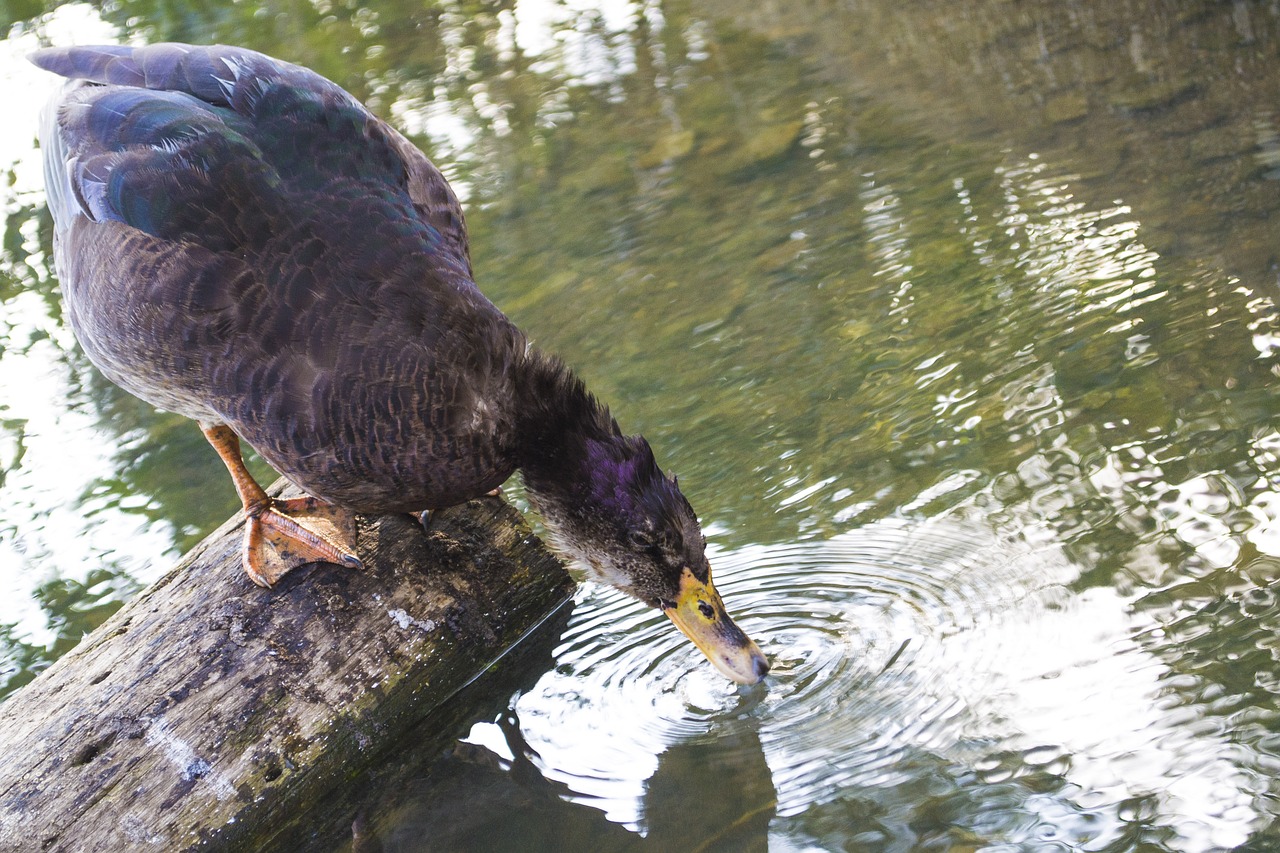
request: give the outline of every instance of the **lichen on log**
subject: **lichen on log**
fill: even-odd
[[[438,512],[426,532],[409,516],[361,517],[359,551],[364,571],[319,564],[296,570],[269,591],[254,586],[239,566],[243,518],[234,518],[203,541],[175,567],[31,683],[0,705],[0,851],[56,851],[265,847],[300,815],[372,766],[420,721],[437,711],[567,602],[573,582],[515,511],[500,498],[487,498]]]

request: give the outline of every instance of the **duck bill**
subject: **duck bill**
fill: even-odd
[[[678,600],[671,606],[664,606],[663,611],[723,675],[740,684],[752,684],[760,682],[769,669],[768,660],[756,644],[743,633],[727,614],[721,598],[714,588],[709,575],[705,583],[699,581],[687,567],[682,573]]]

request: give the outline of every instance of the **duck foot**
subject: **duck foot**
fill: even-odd
[[[248,576],[258,585],[269,588],[292,569],[309,563],[326,562],[357,569],[364,567],[353,552],[356,535],[355,513],[310,497],[287,499],[272,499],[269,506],[248,517],[244,542],[243,565]]]
[[[308,563],[327,562],[351,568],[362,568],[362,562],[355,556],[356,526],[354,513],[312,497],[273,500],[250,475],[241,456],[238,436],[226,425],[202,426],[206,438],[219,454],[231,475],[246,514],[246,527],[242,558],[243,568],[251,580],[260,586],[270,587],[291,570]]]

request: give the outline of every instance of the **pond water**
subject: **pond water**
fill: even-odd
[[[725,601],[776,667],[764,686],[731,687],[660,616],[606,589],[584,584],[547,668],[460,731],[458,748],[428,764],[394,808],[372,808],[350,848],[397,850],[919,850],[1262,851],[1280,848],[1280,401],[1280,9],[1264,2],[763,2],[411,2],[118,0],[92,5],[13,0],[1,14],[0,81],[9,118],[0,133],[4,227],[0,280],[0,690],[18,689],[238,507],[222,467],[194,426],[135,402],[93,372],[61,317],[34,141],[37,111],[55,82],[21,58],[40,43],[178,40],[237,43],[311,66],[347,87],[419,141],[466,199],[480,286],[540,344],[574,364],[630,430],[644,432],[702,516]]]

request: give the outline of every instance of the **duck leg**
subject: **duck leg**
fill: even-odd
[[[431,508],[419,512],[411,513],[419,522],[425,530],[430,530],[434,516],[439,508]],[[497,487],[485,493],[485,497],[498,497],[502,495],[502,491],[501,487]]]
[[[246,528],[242,561],[244,569],[253,582],[264,587],[270,587],[291,570],[307,563],[328,562],[352,568],[362,568],[362,563],[355,555],[355,516],[352,512],[311,497],[281,500],[271,498],[252,477],[243,462],[238,436],[226,425],[202,426],[202,430],[227,467],[242,503],[246,519]]]

